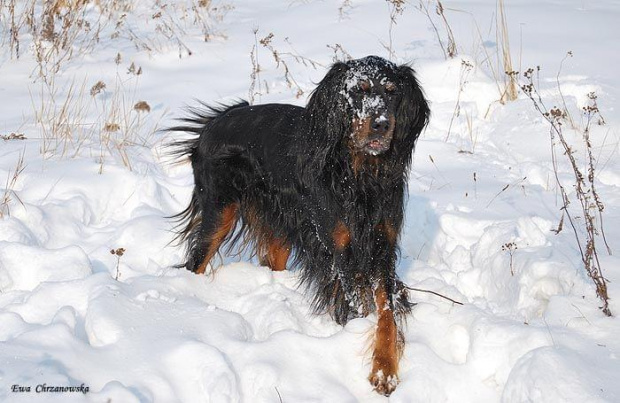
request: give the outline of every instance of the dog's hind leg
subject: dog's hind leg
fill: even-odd
[[[235,227],[238,217],[239,203],[230,203],[219,209],[215,208],[203,211],[202,221],[199,229],[195,235],[196,238],[188,260],[188,269],[200,274],[205,273],[207,266],[228,236]]]

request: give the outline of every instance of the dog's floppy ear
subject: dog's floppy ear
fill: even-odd
[[[335,143],[340,139],[336,138],[348,130],[350,123],[343,112],[345,109],[343,91],[345,90],[344,85],[344,73],[349,69],[345,63],[339,62],[334,64],[326,75],[321,81],[313,92],[307,104],[306,109],[309,115],[313,135],[330,137],[331,143]]]
[[[346,63],[339,62],[334,64],[313,92],[307,104],[305,114],[308,122],[306,135],[308,142],[305,149],[301,151],[307,159],[306,163],[310,165],[309,172],[321,172],[325,166],[328,158],[333,153],[343,136],[350,130],[351,120],[346,112],[347,108],[344,95],[345,89],[345,73],[349,68]]]
[[[400,65],[397,70],[402,97],[396,113],[396,130],[395,137],[405,143],[405,149],[412,149],[417,139],[424,128],[427,124],[430,117],[430,110],[422,89],[417,80],[413,69],[407,65]]]

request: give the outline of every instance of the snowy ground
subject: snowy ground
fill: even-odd
[[[313,316],[293,272],[273,273],[244,256],[228,259],[213,278],[170,268],[181,260],[182,249],[168,244],[173,235],[167,217],[186,207],[193,182],[188,164],[170,165],[163,151],[167,136],[152,130],[172,123],[193,100],[218,101],[252,97],[256,103],[285,102],[302,105],[335,57],[378,55],[413,64],[431,103],[433,118],[418,144],[411,174],[399,274],[410,286],[435,291],[464,303],[461,307],[430,294],[411,291],[417,304],[408,320],[400,386],[388,400],[396,402],[620,402],[620,320],[603,316],[594,286],[583,270],[575,239],[568,225],[556,236],[562,205],[551,161],[549,126],[522,92],[516,101],[500,105],[497,78],[496,2],[444,1],[445,14],[456,40],[458,55],[446,61],[436,34],[447,44],[446,29],[432,2],[427,2],[430,18],[411,0],[390,31],[389,3],[381,1],[220,1],[208,16],[195,0],[156,6],[154,1],[97,3],[129,4],[126,10],[113,10],[96,43],[75,42],[75,53],[54,73],[49,62],[45,80],[37,75],[36,40],[22,27],[19,60],[9,46],[9,1],[2,1],[0,71],[0,177],[0,401],[177,402],[380,402],[388,399],[375,394],[366,380],[370,364],[367,352],[374,318],[357,319],[340,328],[327,316]],[[577,129],[584,127],[581,108],[587,105],[587,94],[595,90],[606,125],[592,127],[593,152],[596,158],[596,184],[605,207],[604,224],[612,256],[597,239],[614,315],[620,314],[620,131],[619,26],[620,8],[614,0],[597,1],[507,1],[506,10],[514,70],[541,66],[539,87],[547,106],[566,104]],[[89,393],[37,393],[35,387],[40,386],[88,386]],[[567,159],[559,152],[558,172],[570,194],[574,193]],[[563,128],[582,165],[585,155],[578,130]],[[274,33],[268,45],[279,52],[284,62],[277,65],[270,49],[257,41]],[[94,28],[99,9],[89,4],[82,10]],[[131,109],[138,100],[148,102],[150,112]],[[261,65],[252,90],[252,59]],[[207,23],[212,36],[204,43],[201,22]],[[12,181],[21,154],[24,160],[22,172]],[[100,80],[106,88],[91,95],[90,90]],[[9,139],[10,133],[23,134],[25,139]],[[122,257],[109,253],[124,247]],[[504,245],[517,245],[511,254]]]

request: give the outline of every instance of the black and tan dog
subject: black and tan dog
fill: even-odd
[[[397,243],[402,225],[407,174],[415,144],[429,117],[429,108],[412,69],[406,65],[398,66],[380,57],[371,56],[333,65],[311,96],[306,108],[285,104],[249,105],[243,102],[224,107],[196,110],[179,126],[170,130],[194,133],[197,137],[176,144],[178,154],[189,156],[193,169],[195,186],[189,207],[177,217],[183,221],[179,236],[187,243],[186,269],[202,274],[224,243],[251,245],[262,263],[275,271],[298,266],[302,283],[312,299],[317,312],[329,312],[338,323],[376,312],[378,320],[374,342],[370,382],[379,393],[389,395],[398,384],[398,363],[403,347],[398,327],[410,307],[405,286],[396,278]]]

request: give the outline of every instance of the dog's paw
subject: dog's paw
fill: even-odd
[[[384,374],[384,370],[379,370],[377,371],[373,371],[368,378],[375,391],[381,395],[388,396],[395,390],[399,383],[399,379],[396,373],[392,374]]]

